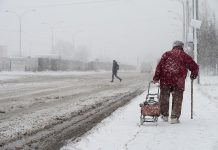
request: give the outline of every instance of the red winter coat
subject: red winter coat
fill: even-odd
[[[159,81],[160,79],[160,86],[161,88],[165,86],[171,86],[176,88],[180,90],[184,90],[185,86],[185,81],[187,74],[187,70],[188,68],[191,72],[190,78],[194,79],[197,77],[199,68],[198,66],[192,58],[181,49],[177,48],[175,48],[163,54],[161,59],[156,68],[155,74],[153,78],[153,81]]]

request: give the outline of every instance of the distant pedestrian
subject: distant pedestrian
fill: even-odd
[[[172,93],[172,104],[171,119],[171,123],[179,123],[179,120],[181,113],[183,97],[183,93],[185,89],[185,81],[187,74],[187,70],[191,71],[190,79],[193,80],[197,78],[199,68],[195,61],[189,55],[185,53],[183,49],[184,45],[184,43],[180,41],[175,41],[173,44],[173,49],[164,53],[161,59],[156,68],[156,71],[153,80],[154,84],[160,80],[160,102],[161,114],[162,118],[164,121],[168,121],[169,111],[169,103],[170,93]]]
[[[121,78],[117,76],[117,71],[119,70],[119,66],[117,62],[115,61],[117,60],[113,60],[112,73],[112,78],[111,82],[115,81],[114,80],[114,76],[118,79],[119,79],[121,83],[122,79]]]

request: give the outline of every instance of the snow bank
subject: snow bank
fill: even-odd
[[[50,71],[36,72],[32,72],[16,71],[10,71],[12,72],[2,71],[4,72],[0,72],[0,81],[6,80],[17,79],[27,76],[30,76],[34,75],[39,76],[44,76],[48,75],[51,76],[55,76],[66,75],[64,76],[71,75],[87,75],[101,73],[106,73],[106,71],[98,71],[100,72],[92,71],[83,71],[85,72],[79,71],[68,71],[70,72],[64,71]]]

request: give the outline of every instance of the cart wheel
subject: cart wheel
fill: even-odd
[[[140,125],[143,125],[144,121],[144,117],[142,115],[140,118]]]

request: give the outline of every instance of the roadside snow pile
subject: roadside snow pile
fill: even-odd
[[[99,72],[93,71],[67,71],[69,72],[65,71],[51,71],[35,72],[30,72],[18,71],[14,71],[6,72],[8,71],[3,71],[1,72],[0,73],[0,81],[11,80],[23,78],[29,76],[71,76],[71,75],[75,76],[86,75],[97,74],[104,73],[108,73],[108,71],[97,71]]]
[[[146,123],[142,126],[139,125],[140,108],[138,104],[145,100],[146,92],[132,101],[129,105],[119,109],[82,137],[74,141],[68,141],[68,144],[60,150],[138,150],[142,149],[151,150],[189,150],[218,150],[218,126],[217,128],[218,121],[215,117],[218,112],[218,87],[216,82],[218,82],[218,77],[205,78],[205,76],[202,81],[203,85],[194,85],[194,120],[190,120],[190,81],[186,80],[186,90],[184,94],[184,98],[182,114],[180,119],[182,123],[178,124],[170,124],[166,122],[158,121],[158,125],[151,123]],[[204,85],[209,82],[206,86]]]
[[[6,80],[15,79],[19,78],[19,77],[11,75],[1,74],[0,75],[0,81]]]
[[[212,100],[210,101],[214,101],[216,102],[216,106],[218,106],[218,95],[217,90],[218,92],[217,88],[218,90],[217,86],[218,88],[218,77],[216,76],[212,76],[208,78],[204,76],[202,77],[201,78],[201,87],[200,85],[199,89],[201,92],[202,93],[210,99]]]
[[[23,77],[24,75],[27,76],[36,75],[40,76],[40,75],[44,76],[47,75],[52,76],[69,75],[87,75],[99,73],[106,73],[109,71],[97,71],[99,72],[93,71],[50,71],[36,72],[32,72],[16,71],[9,71],[11,72],[6,71],[2,71],[1,73],[0,71],[0,80],[7,79]]]

